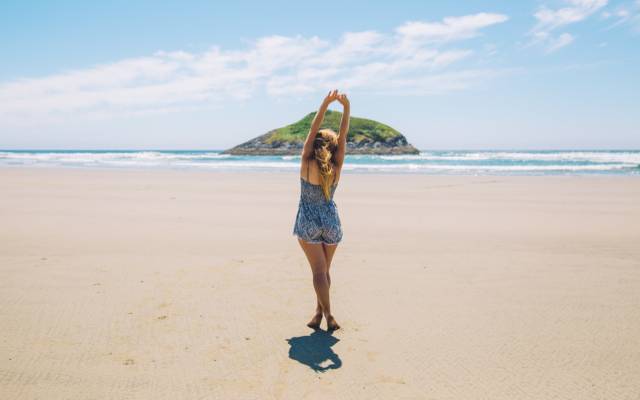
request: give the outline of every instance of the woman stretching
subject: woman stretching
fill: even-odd
[[[333,256],[342,237],[342,230],[336,204],[332,199],[338,182],[345,155],[347,137],[349,126],[350,105],[346,95],[333,90],[326,96],[313,120],[301,154],[301,168],[300,172],[301,190],[299,205],[293,232],[296,236],[310,264],[313,276],[313,285],[316,293],[317,303],[315,314],[307,326],[315,329],[319,328],[323,315],[327,321],[327,330],[339,329],[339,325],[331,314],[329,289],[331,282],[329,271]],[[327,108],[335,99],[344,106],[339,135],[329,129],[320,129]]]

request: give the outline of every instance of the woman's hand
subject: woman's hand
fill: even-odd
[[[323,101],[323,104],[327,105],[327,106],[334,101],[338,99],[339,95],[338,96],[338,91],[337,89],[329,92]]]
[[[351,105],[350,104],[346,94],[343,93],[338,95],[337,100],[341,103],[343,107],[347,107]]]

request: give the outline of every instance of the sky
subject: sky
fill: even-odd
[[[111,1],[107,2],[3,0],[0,5],[0,149],[225,149],[297,120],[317,109],[327,91],[335,88],[350,96],[352,116],[374,119],[396,128],[419,149],[640,149],[640,0],[456,1],[276,1]],[[329,108],[340,110],[338,102]]]

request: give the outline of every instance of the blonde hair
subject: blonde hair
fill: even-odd
[[[321,177],[321,186],[325,197],[328,201],[330,198],[330,190],[332,181],[335,179],[335,172],[333,168],[334,163],[334,158],[338,145],[338,135],[332,129],[320,129],[318,132],[314,141],[314,157],[318,165]]]

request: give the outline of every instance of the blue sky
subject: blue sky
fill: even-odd
[[[567,149],[571,148],[640,149],[639,77],[640,45],[640,0],[552,0],[548,1],[469,1],[465,2],[387,1],[262,2],[148,1],[83,2],[79,1],[2,1],[0,11],[0,149],[223,149],[298,119],[317,108],[324,94],[334,87],[350,94],[353,115],[375,119],[397,128],[420,149]]]

